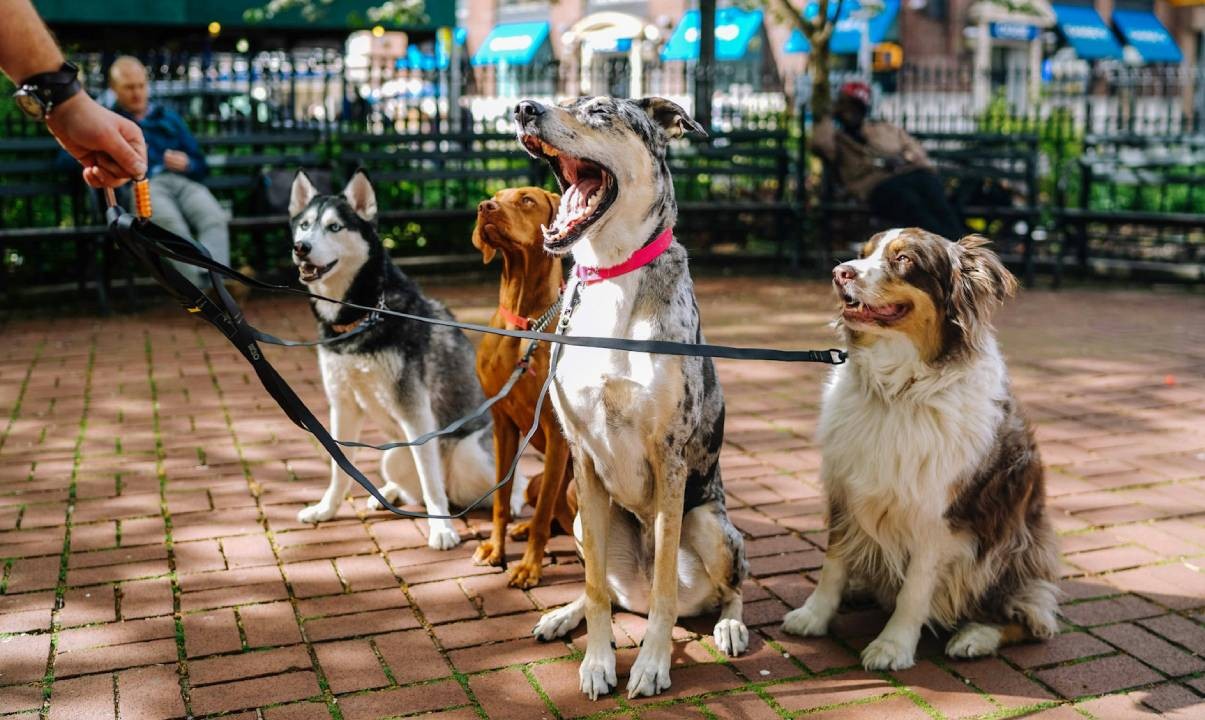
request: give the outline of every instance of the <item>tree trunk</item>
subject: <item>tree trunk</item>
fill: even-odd
[[[832,97],[830,78],[830,62],[831,56],[827,42],[822,45],[813,44],[809,60],[809,66],[812,76],[812,91],[811,106],[814,122],[826,117],[831,113]]]
[[[777,13],[788,21],[806,37],[810,46],[808,67],[812,78],[812,89],[811,106],[814,122],[831,114],[832,98],[831,85],[829,76],[831,59],[830,44],[836,25],[836,20],[840,18],[843,0],[836,0],[837,4],[833,19],[829,18],[828,12],[829,0],[818,0],[817,17],[810,21],[803,17],[801,8],[796,8],[790,0],[767,0],[776,6]]]

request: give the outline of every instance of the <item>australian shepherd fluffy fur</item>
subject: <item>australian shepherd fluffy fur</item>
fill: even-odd
[[[849,362],[835,369],[825,392],[818,436],[823,448],[822,478],[828,497],[831,536],[818,587],[801,607],[785,615],[784,630],[801,635],[824,635],[846,591],[866,590],[892,613],[884,631],[861,652],[866,669],[900,669],[912,666],[921,628],[931,625],[955,631],[945,650],[951,657],[975,657],[994,653],[1001,643],[1028,637],[1047,638],[1056,633],[1058,555],[1055,535],[1046,515],[1043,472],[1034,436],[1011,391],[1007,371],[990,324],[991,313],[1015,290],[1016,281],[982,239],[974,235],[955,243],[918,229],[897,229],[878,234],[865,244],[859,259],[837,266],[833,284],[845,305],[837,323],[849,345]]]

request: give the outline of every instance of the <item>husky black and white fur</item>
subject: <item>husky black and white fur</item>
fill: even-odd
[[[585,617],[588,630],[587,648],[579,671],[581,690],[593,700],[617,685],[611,623],[612,602],[650,617],[628,684],[629,697],[655,694],[670,686],[671,632],[679,615],[721,612],[713,633],[717,647],[733,656],[747,647],[748,632],[741,619],[741,584],[748,571],[742,538],[727,516],[719,463],[724,424],[724,400],[712,360],[564,346],[556,374],[552,399],[572,451],[580,507],[575,528],[585,565],[585,595],[542,616],[533,633],[544,641],[567,634]],[[702,130],[679,106],[657,97],[634,101],[595,96],[555,107],[524,100],[515,111],[518,138],[531,155],[548,160],[562,188],[562,201],[553,227],[545,229],[545,249],[557,253],[571,252],[579,265],[610,267],[619,264],[675,223],[677,210],[665,153],[668,138]],[[566,294],[580,292],[580,302],[569,322],[567,334],[701,343],[700,317],[683,247],[675,242],[653,262],[628,274],[579,288],[573,278]]]
[[[1030,637],[1047,638],[1057,632],[1058,541],[1046,514],[1042,464],[1032,432],[1012,394],[1007,371],[990,324],[991,315],[1017,283],[982,238],[971,236],[954,243],[916,228],[880,232],[866,244],[859,258],[834,269],[834,285],[845,305],[839,323],[849,347],[849,361],[833,371],[824,398],[818,432],[823,450],[821,476],[828,496],[831,531],[819,583],[802,607],[785,615],[784,630],[801,635],[824,634],[847,588],[867,591],[892,613],[886,627],[861,653],[863,665],[871,671],[912,667],[919,635],[926,624],[956,631],[945,648],[950,657],[975,657],[994,653],[1001,643]]]
[[[442,427],[474,410],[485,399],[474,371],[475,350],[460,330],[385,316],[384,320],[348,339],[318,347],[319,364],[331,410],[329,431],[336,439],[357,440],[366,418],[376,423],[390,439],[411,439]],[[298,173],[293,184],[289,209],[294,259],[302,282],[315,294],[367,306],[378,306],[415,315],[453,319],[446,306],[423,295],[418,286],[392,263],[376,233],[376,196],[366,175],[357,171],[341,195],[320,195],[303,171]],[[384,452],[380,466],[385,483],[380,492],[392,502],[416,503],[420,496],[429,514],[448,515],[449,501],[463,507],[485,493],[494,482],[492,425],[488,415],[463,426],[458,433],[411,448],[397,448]],[[366,312],[317,299],[311,302],[322,339],[345,333],[365,320]],[[351,479],[332,462],[330,485],[320,503],[304,508],[297,517],[302,523],[330,520],[345,500]],[[448,519],[428,520],[430,547],[445,550],[459,544],[459,536]],[[379,509],[379,503],[370,498],[369,509]],[[523,498],[521,486],[513,497]]]

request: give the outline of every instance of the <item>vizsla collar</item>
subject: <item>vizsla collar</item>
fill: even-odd
[[[590,285],[609,279],[621,276],[649,264],[662,254],[672,244],[674,237],[672,228],[666,228],[651,242],[637,250],[625,261],[617,265],[605,268],[601,268],[576,265],[574,269],[575,274],[581,284]]]
[[[498,307],[498,312],[507,323],[513,325],[517,328],[525,331],[530,329],[531,324],[531,320],[526,317],[520,316],[510,310],[500,303]]]
[[[517,329],[525,331],[530,330],[534,328],[538,331],[542,331],[553,309],[559,306],[560,300],[559,294],[551,307],[538,319],[534,320],[530,318],[519,315],[511,310],[501,303],[498,306],[498,312],[507,323],[514,325]],[[562,293],[565,288],[565,282],[563,278],[559,286]]]

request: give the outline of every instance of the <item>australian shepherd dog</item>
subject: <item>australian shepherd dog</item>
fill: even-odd
[[[1057,632],[1057,580],[1059,565],[1056,537],[1045,511],[1043,470],[1033,433],[1017,404],[990,322],[991,315],[1016,289],[1016,281],[981,237],[969,236],[955,243],[916,228],[881,232],[864,245],[860,257],[833,270],[833,285],[845,306],[837,323],[849,344],[849,362],[835,369],[825,391],[819,430],[823,453],[821,476],[828,496],[831,534],[818,586],[804,604],[784,617],[784,630],[804,636],[824,635],[845,593],[863,590],[892,614],[883,631],[861,653],[862,664],[872,671],[912,667],[921,630],[927,625],[954,631],[945,652],[959,659],[993,654],[1002,643],[1027,638],[1049,638]]]

